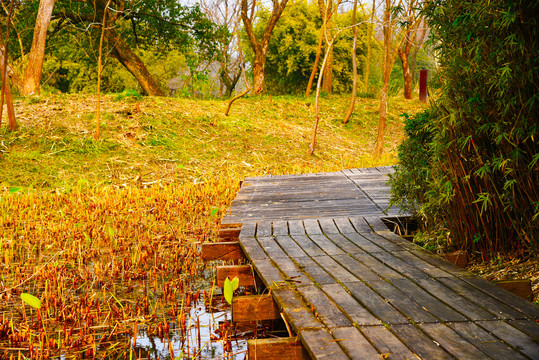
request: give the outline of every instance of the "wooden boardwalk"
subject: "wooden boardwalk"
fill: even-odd
[[[338,173],[254,178],[246,179],[223,224],[233,227],[242,224],[239,240],[244,253],[271,294],[280,311],[309,354],[314,359],[469,359],[539,359],[539,307],[471,274],[389,231],[380,219],[388,202],[387,175],[392,168],[346,170]],[[390,215],[397,215],[397,209],[390,209]]]

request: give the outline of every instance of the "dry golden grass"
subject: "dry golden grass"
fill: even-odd
[[[396,147],[403,137],[399,113],[420,111],[424,104],[399,100],[391,101],[385,157],[377,161],[372,158],[377,126],[377,100],[358,99],[356,114],[346,126],[339,122],[347,107],[347,98],[332,96],[322,99],[322,119],[315,156],[307,155],[313,124],[313,99],[281,98],[246,98],[236,102],[229,117],[224,116],[225,102],[162,98],[120,99],[105,95],[102,105],[101,140],[93,140],[95,96],[70,95],[17,100],[16,108],[21,128],[12,134],[1,128],[0,136],[0,357],[20,352],[31,359],[43,356],[124,358],[132,355],[131,337],[138,331],[165,339],[173,334],[181,339],[183,355],[190,355],[186,318],[194,300],[200,298],[201,273],[204,268],[197,256],[197,243],[215,238],[219,221],[234,197],[243,176],[307,172],[332,171],[348,168],[391,164],[396,162]],[[21,301],[20,293],[32,293],[41,300],[42,308],[37,312]]]

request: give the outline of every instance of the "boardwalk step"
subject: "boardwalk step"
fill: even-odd
[[[217,266],[216,285],[223,288],[226,278],[232,279],[236,277],[239,279],[239,286],[250,286],[255,285],[255,279],[251,265],[234,265],[230,266]]]
[[[238,260],[244,258],[244,254],[238,241],[234,242],[227,242],[207,243],[201,244],[201,256],[202,260],[206,261],[219,260]]]
[[[275,304],[271,295],[265,294],[267,295],[257,295],[237,296],[232,299],[232,321],[237,322],[245,322],[280,319],[280,315],[278,307]]]
[[[288,337],[284,338],[276,338],[262,339],[248,340],[247,345],[247,351],[249,359],[265,360],[284,359],[310,360],[311,358],[303,346],[298,338],[292,337]]]

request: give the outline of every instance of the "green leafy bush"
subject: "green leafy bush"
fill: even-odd
[[[437,0],[426,2],[424,11],[432,32],[432,40],[438,54],[441,71],[441,96],[436,103],[436,119],[430,121],[434,131],[431,146],[427,146],[426,163],[419,157],[415,157],[421,150],[421,133],[416,133],[414,140],[405,145],[401,159],[402,169],[395,175],[410,180],[410,190],[398,184],[394,194],[410,200],[410,207],[422,203],[420,210],[427,214],[436,215],[449,229],[454,247],[484,253],[515,250],[537,254],[539,246],[539,156],[537,114],[539,75],[537,20],[535,16],[539,7],[537,2],[523,1],[473,1]],[[405,166],[415,166],[414,170],[407,170]]]
[[[415,213],[419,212],[421,205],[427,202],[425,191],[429,185],[429,180],[431,176],[431,166],[433,154],[432,147],[432,143],[434,135],[434,129],[432,123],[435,118],[433,109],[430,109],[412,116],[405,114],[401,115],[405,118],[405,132],[406,138],[398,149],[399,164],[396,168],[395,173],[390,176],[391,192],[391,201],[393,205],[398,205],[401,209]]]

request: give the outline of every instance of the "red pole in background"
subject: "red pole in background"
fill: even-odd
[[[428,70],[420,70],[419,99],[420,101],[425,102],[427,101],[427,96],[428,98],[427,91],[427,84]]]

